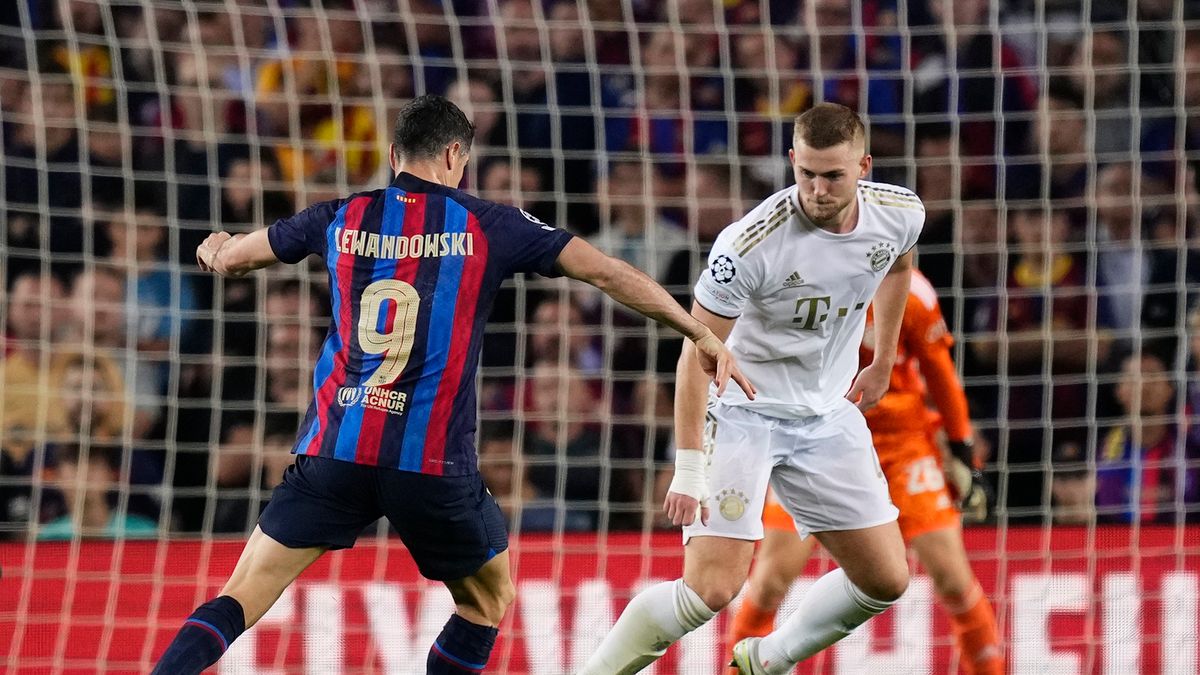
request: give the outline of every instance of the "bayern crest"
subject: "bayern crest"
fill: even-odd
[[[750,501],[743,491],[732,489],[724,489],[717,493],[715,500],[718,506],[718,511],[726,520],[735,521],[739,519],[745,514],[746,508]]]
[[[867,254],[868,259],[873,270],[877,272],[881,271],[889,267],[896,254],[894,246],[890,243],[880,242],[871,247]]]

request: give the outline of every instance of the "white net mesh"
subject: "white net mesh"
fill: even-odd
[[[222,583],[280,474],[311,391],[311,369],[330,312],[324,270],[308,263],[239,280],[214,280],[195,269],[194,248],[210,230],[248,231],[318,201],[386,182],[386,147],[396,110],[416,93],[444,93],[463,106],[478,128],[465,188],[576,232],[652,274],[685,303],[716,232],[791,179],[786,160],[794,115],[825,99],[854,107],[868,119],[875,178],[915,188],[928,208],[918,264],[939,290],[998,497],[990,522],[967,530],[968,551],[997,609],[1013,672],[1197,673],[1197,575],[1199,571],[1200,439],[1188,421],[1199,401],[1195,163],[1200,145],[1200,25],[1187,2],[641,0],[18,0],[0,4],[0,115],[2,131],[3,393],[0,410],[0,636],[11,672],[145,672],[187,612]],[[485,477],[510,519],[520,596],[490,664],[495,672],[563,673],[581,664],[630,594],[651,580],[679,576],[681,549],[658,515],[671,458],[671,390],[680,340],[579,286],[516,278],[499,298],[483,351],[479,448]],[[351,551],[325,557],[220,664],[221,672],[416,672],[451,605],[443,590],[420,581],[399,542],[381,523]],[[956,666],[948,625],[922,578],[896,609],[806,668],[818,672],[948,672]],[[674,648],[656,672],[719,673],[719,621]]]

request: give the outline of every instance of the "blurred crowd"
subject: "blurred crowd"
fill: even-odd
[[[791,179],[787,159],[793,117],[818,101],[841,102],[865,114],[876,179],[915,188],[928,210],[917,263],[939,290],[999,499],[996,514],[1006,522],[1173,522],[1200,517],[1200,433],[1188,423],[1200,400],[1200,315],[1195,298],[1200,270],[1200,21],[1191,4],[1157,0],[1123,3],[1014,0],[210,0],[206,1],[16,0],[0,7],[0,113],[3,153],[0,443],[0,537],[246,532],[279,478],[311,392],[311,365],[330,322],[325,276],[318,260],[240,280],[214,280],[195,269],[194,248],[211,230],[249,231],[318,201],[381,185],[390,178],[385,153],[396,109],[417,93],[444,93],[465,109],[478,129],[465,188],[569,229],[653,275],[685,304],[717,232]],[[478,445],[484,478],[520,531],[655,528],[672,458],[671,398],[679,338],[573,285],[530,278],[513,282],[498,300],[484,348]]]

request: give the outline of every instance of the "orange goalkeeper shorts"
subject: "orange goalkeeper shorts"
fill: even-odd
[[[925,533],[956,525],[960,520],[960,515],[954,504],[945,482],[938,448],[928,436],[908,434],[878,435],[874,439],[882,468],[888,482],[890,497],[899,511],[898,524],[905,542]],[[765,528],[794,531],[793,519],[774,497],[773,493],[769,493],[764,507],[763,520]]]

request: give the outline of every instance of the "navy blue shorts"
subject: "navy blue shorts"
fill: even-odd
[[[334,459],[300,455],[288,470],[260,516],[259,525],[265,534],[289,548],[351,548],[362,531],[381,517],[386,517],[412,555],[422,575],[431,580],[450,581],[472,576],[489,560],[509,547],[505,518],[478,473],[467,476],[437,476],[364,465]]]

